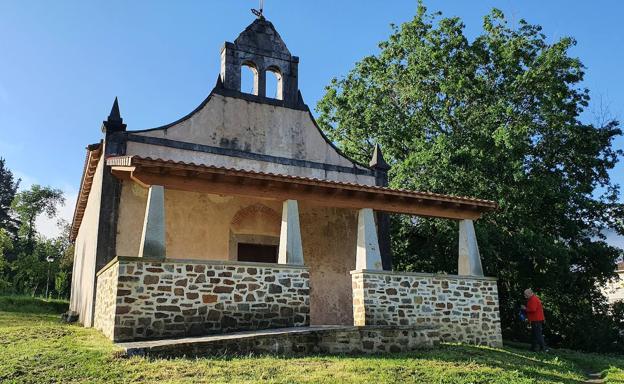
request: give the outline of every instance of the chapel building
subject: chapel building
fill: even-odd
[[[262,329],[327,325],[350,326],[398,326],[432,325],[441,340],[497,345],[501,343],[496,280],[483,275],[473,222],[497,206],[493,201],[387,188],[389,166],[383,158],[380,146],[373,147],[370,164],[360,164],[346,157],[320,130],[298,88],[298,56],[293,56],[271,22],[260,15],[232,43],[226,42],[221,49],[221,71],[209,96],[191,113],[163,127],[129,131],[122,119],[117,99],[102,126],[103,138],[99,144],[89,145],[71,232],[75,250],[70,309],[78,314],[81,324],[99,329],[114,342],[200,335]],[[389,243],[388,213],[444,218],[459,222],[458,275],[393,272]],[[247,67],[255,74],[252,93],[241,91],[241,71]],[[267,76],[277,78],[277,90],[267,90]]]

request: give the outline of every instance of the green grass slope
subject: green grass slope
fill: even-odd
[[[128,358],[119,357],[118,351],[112,343],[95,330],[60,323],[56,312],[45,303],[21,305],[31,312],[7,311],[3,305],[6,301],[0,298],[0,383],[254,383],[258,382],[281,383],[392,383],[400,382],[421,383],[583,383],[586,371],[604,371],[609,383],[624,383],[624,358],[557,350],[550,354],[534,354],[520,348],[507,347],[499,349],[461,345],[446,344],[435,350],[401,354],[370,356],[325,356],[295,357],[253,356],[232,358],[166,359],[154,359],[138,357]]]

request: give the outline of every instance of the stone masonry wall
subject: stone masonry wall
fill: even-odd
[[[406,325],[428,324],[439,325],[440,341],[452,341],[495,346],[502,346],[502,341],[498,300],[497,285],[494,279],[461,276],[369,271],[352,271],[354,320],[356,326],[381,325]]]
[[[115,311],[117,290],[118,270],[118,265],[114,264],[102,272],[97,278],[95,309],[94,320],[94,328],[98,329],[106,336],[112,339],[114,334],[115,326]]]
[[[287,265],[282,266],[269,264],[216,262],[201,262],[174,260],[152,261],[139,258],[117,258],[118,278],[116,297],[113,341],[120,341],[201,335],[236,331],[309,325],[309,274],[307,268]],[[106,276],[102,281],[109,279],[106,271],[99,276]],[[101,314],[103,323],[107,322]]]

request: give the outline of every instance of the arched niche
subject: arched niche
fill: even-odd
[[[281,217],[279,213],[272,209],[260,203],[248,206],[238,211],[231,221],[230,226],[229,256],[230,260],[276,263],[281,226]]]

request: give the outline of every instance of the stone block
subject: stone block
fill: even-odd
[[[145,275],[143,280],[143,284],[148,285],[158,284],[160,280],[160,277],[156,275]]]
[[[234,287],[228,286],[216,286],[213,290],[213,292],[218,293],[231,293],[234,289]]]

